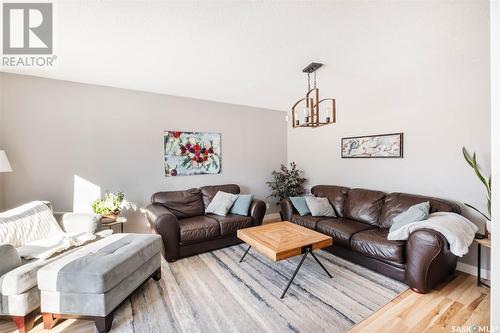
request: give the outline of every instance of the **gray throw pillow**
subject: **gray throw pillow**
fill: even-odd
[[[307,196],[305,198],[307,205],[308,206],[312,216],[336,217],[335,211],[327,198],[321,197]]]
[[[236,200],[238,199],[238,195],[233,194],[220,191],[218,191],[206,209],[204,213],[210,213],[215,214],[221,216],[226,216],[229,210],[233,205]]]
[[[390,228],[389,232],[392,232],[410,223],[426,220],[429,216],[430,204],[429,202],[423,202],[412,206],[405,211],[396,216],[393,220],[393,224]]]

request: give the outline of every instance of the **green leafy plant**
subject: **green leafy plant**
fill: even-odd
[[[489,221],[491,221],[491,174],[487,179],[482,173],[476,159],[476,155],[475,151],[472,156],[472,158],[464,146],[462,148],[463,155],[466,161],[473,169],[475,173],[481,182],[485,186],[487,193],[487,215],[482,212],[478,209],[469,204],[463,203],[468,207],[474,210],[483,216]]]
[[[94,213],[99,214],[117,214],[121,212],[122,206],[124,202],[124,193],[122,192],[115,193],[105,193],[104,198],[95,200],[91,205]]]
[[[286,166],[282,164],[279,170],[274,170],[272,173],[273,180],[265,183],[270,187],[271,191],[271,195],[268,197],[272,197],[281,200],[287,197],[296,196],[304,194],[305,190],[304,185],[307,181],[307,179],[303,177],[303,172],[297,169],[296,162],[291,162],[289,170]]]

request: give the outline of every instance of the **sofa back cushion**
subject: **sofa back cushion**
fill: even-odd
[[[34,201],[12,209],[0,214],[0,244],[5,243],[10,244],[16,248],[28,243],[63,233],[52,212],[46,202],[38,201]]]
[[[386,194],[384,192],[362,189],[349,189],[345,200],[343,214],[344,212],[344,217],[376,226],[378,226],[378,221]]]
[[[223,185],[217,185],[205,186],[200,188],[203,200],[204,208],[205,209],[207,208],[210,203],[217,193],[219,191],[220,191],[233,194],[239,194],[240,192],[240,188],[238,185],[234,184],[227,184]]]
[[[394,218],[411,207],[417,204],[428,201],[430,204],[430,208],[429,213],[442,212],[449,212],[460,213],[460,209],[457,204],[444,200],[431,197],[401,193],[390,193],[385,198],[379,220],[379,226],[382,228],[390,228],[394,222]]]
[[[172,191],[158,192],[153,195],[151,199],[153,204],[161,204],[171,211],[177,218],[184,218],[203,215],[205,210],[202,199],[201,192],[199,189],[190,189],[183,191]]]
[[[338,216],[342,217],[343,215],[344,203],[347,196],[348,189],[347,187],[327,185],[317,185],[311,188],[311,193],[318,197],[326,197],[329,201],[335,210]]]

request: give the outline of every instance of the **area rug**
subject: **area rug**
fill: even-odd
[[[289,332],[344,332],[385,305],[408,287],[397,281],[335,256],[325,251],[320,251],[316,254],[334,277],[329,279],[311,256],[307,258],[284,299],[280,299],[281,293],[300,260],[300,256],[279,262],[274,262],[251,250],[242,263],[238,262],[246,249],[246,244],[227,248],[179,260],[173,263],[162,262],[162,278],[160,282],[150,281],[123,306],[116,313],[112,331],[117,332]]]

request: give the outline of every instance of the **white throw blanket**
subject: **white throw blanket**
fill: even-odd
[[[16,249],[21,257],[28,259],[38,259],[45,260],[58,253],[74,247],[80,246],[96,239],[96,235],[89,233],[61,233],[50,237],[34,241],[26,244]]]
[[[440,232],[446,238],[450,245],[450,251],[457,256],[461,257],[467,253],[470,245],[473,241],[475,234],[478,230],[478,227],[466,218],[456,213],[442,212],[438,212],[431,214],[427,220],[410,223],[400,228],[389,233],[387,238],[390,240],[407,240],[410,234],[415,231],[421,229],[431,229]]]
[[[5,243],[12,244],[18,251],[21,257],[28,259],[46,259],[54,254],[62,251],[74,246],[82,245],[96,238],[96,236],[90,233],[65,233],[58,224],[51,210],[46,203],[39,201],[34,201],[0,214],[0,244]]]

